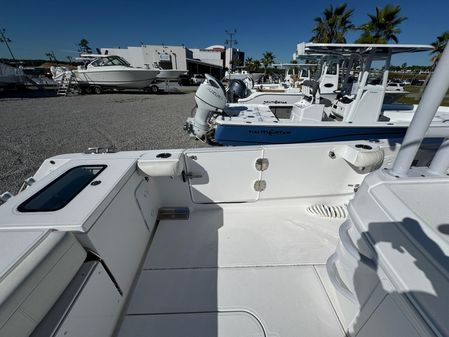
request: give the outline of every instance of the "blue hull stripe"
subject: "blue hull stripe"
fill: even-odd
[[[402,139],[407,131],[407,127],[376,127],[336,126],[329,127],[317,126],[309,127],[295,126],[278,126],[274,127],[258,126],[218,125],[215,132],[215,139],[217,143],[224,145],[243,145],[276,144],[300,143],[315,142],[341,141],[356,140],[385,139]]]

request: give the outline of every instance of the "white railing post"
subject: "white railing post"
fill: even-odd
[[[449,43],[448,43],[423,94],[419,105],[414,115],[411,123],[403,140],[402,145],[392,168],[391,174],[397,176],[406,176],[411,165],[425,135],[437,111],[440,104],[449,88]]]
[[[434,157],[428,170],[430,174],[439,175],[444,175],[447,171],[449,167],[449,138],[445,138]]]

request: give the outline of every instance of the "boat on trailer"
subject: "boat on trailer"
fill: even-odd
[[[83,54],[82,56],[90,62],[85,66],[78,66],[78,69],[73,71],[75,75],[78,86],[88,92],[94,90],[99,93],[104,88],[135,89],[144,89],[150,87],[153,80],[155,80],[160,71],[155,69],[134,68],[126,60],[119,56],[113,55],[101,55]]]
[[[393,53],[428,50],[431,46],[407,45],[374,45],[367,45],[319,44],[319,50],[323,53],[327,51],[340,54],[350,53],[351,57],[348,61],[354,58],[355,52],[364,60],[358,81],[342,90],[335,101],[330,104],[322,100],[319,91],[319,83],[312,81],[304,81],[301,88],[303,99],[294,104],[289,116],[278,116],[275,108],[260,104],[249,105],[237,103],[227,104],[225,90],[216,84],[216,80],[210,77],[198,89],[196,94],[197,108],[194,118],[188,118],[185,128],[191,135],[214,144],[229,145],[278,144],[308,142],[393,138],[400,140],[404,135],[417,107],[416,105],[394,104],[384,104],[385,91],[388,77],[388,70],[384,70],[382,83],[372,85],[368,80],[372,74],[371,65],[373,60],[384,60],[387,69]],[[431,132],[446,128],[449,117],[449,107],[440,107],[431,127]]]
[[[401,147],[389,141],[276,145],[233,148],[139,151],[112,153],[106,149],[91,149],[89,153],[60,155],[46,160],[22,192],[15,196],[1,195],[5,202],[0,208],[0,335],[20,337],[53,336],[137,337],[142,336],[308,336],[406,337],[411,336],[449,336],[448,218],[449,148],[447,139],[427,167],[429,152],[417,152],[438,106],[449,87],[449,49],[448,45]]]

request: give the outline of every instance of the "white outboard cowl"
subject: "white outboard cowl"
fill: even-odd
[[[190,121],[189,131],[199,138],[204,138],[205,134],[209,131],[208,119],[211,113],[216,112],[223,112],[227,101],[225,90],[224,86],[217,80],[213,77],[207,74],[205,74],[206,79],[199,87],[196,92],[195,99],[197,105],[197,109],[193,120],[188,121],[188,125]]]

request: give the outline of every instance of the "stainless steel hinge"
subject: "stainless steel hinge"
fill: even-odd
[[[264,180],[257,180],[256,182],[255,180],[254,186],[254,190],[258,192],[261,192],[265,190],[266,188],[266,181]]]
[[[267,158],[260,158],[256,160],[255,165],[256,169],[259,171],[263,171],[267,170],[268,166],[269,166],[269,162]]]

